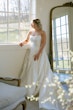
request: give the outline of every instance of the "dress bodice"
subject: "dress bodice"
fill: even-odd
[[[30,41],[34,46],[39,47],[40,45],[41,40],[41,36],[39,35],[37,35],[33,36],[35,35],[30,35]]]
[[[39,35],[33,36],[35,35],[30,35],[30,41],[31,47],[30,45],[31,52],[35,53],[38,52],[39,48],[40,48],[41,36]]]

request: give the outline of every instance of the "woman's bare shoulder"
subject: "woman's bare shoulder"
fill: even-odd
[[[43,30],[39,33],[43,36],[46,36],[46,32]]]
[[[31,30],[30,30],[29,33],[29,35],[31,35],[35,32]]]
[[[33,31],[29,31],[28,34],[30,35],[32,32]]]

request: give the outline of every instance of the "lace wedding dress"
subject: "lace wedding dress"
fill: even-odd
[[[60,82],[58,80],[58,76],[57,78],[51,70],[49,62],[48,57],[45,51],[45,47],[43,50],[41,55],[40,56],[39,60],[34,61],[34,56],[38,51],[40,47],[41,37],[40,35],[31,35],[30,37],[30,41],[29,43],[24,45],[24,46],[22,47],[26,49],[26,53],[24,59],[21,72],[20,74],[21,80],[21,86],[24,86],[26,89],[26,96],[34,99],[34,95],[35,97],[38,93],[39,108],[44,108],[48,110],[62,110],[64,109],[60,108],[62,106],[58,103],[62,102],[63,105],[65,101],[64,94],[65,93],[61,86]]]

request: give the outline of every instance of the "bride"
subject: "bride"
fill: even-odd
[[[24,58],[21,74],[20,73],[21,81],[21,86],[24,86],[26,89],[26,96],[30,98],[30,100],[33,99],[38,99],[39,103],[39,108],[44,108],[48,110],[63,110],[63,108],[61,108],[65,103],[66,99],[65,101],[65,92],[62,87],[59,81],[57,76],[55,76],[53,72],[51,70],[49,62],[48,57],[45,50],[46,38],[46,34],[44,30],[43,32],[41,21],[38,19],[34,19],[31,24],[31,27],[34,29],[30,31],[29,32],[27,36],[26,40],[23,41],[18,44],[22,47],[23,45],[25,49],[26,47],[26,54]],[[37,98],[35,97],[38,96]]]

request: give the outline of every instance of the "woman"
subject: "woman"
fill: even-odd
[[[22,71],[20,76],[21,78],[21,86],[25,86],[26,88],[26,96],[34,99],[35,98],[33,97],[38,95],[39,101],[39,108],[44,108],[48,110],[62,110],[62,108],[60,109],[59,105],[58,107],[58,102],[59,102],[61,101],[57,98],[61,97],[60,98],[62,102],[62,104],[65,102],[64,97],[64,91],[61,87],[60,82],[59,82],[57,77],[55,76],[54,75],[51,70],[47,55],[45,51],[46,38],[46,34],[44,30],[43,32],[42,25],[39,19],[34,19],[31,24],[31,26],[33,29],[31,32],[30,30],[27,36],[26,40],[23,41],[18,44],[22,47],[23,45],[25,49],[26,47],[26,54],[24,60]]]

